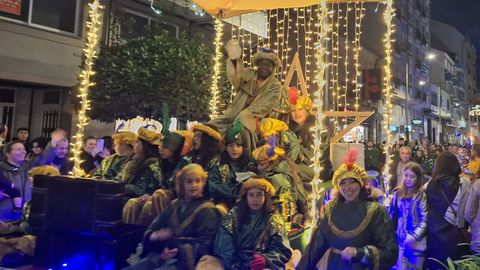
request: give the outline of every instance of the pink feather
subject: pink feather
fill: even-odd
[[[358,148],[354,147],[355,148],[351,148],[346,154],[344,158],[344,162],[347,166],[348,169],[351,170],[353,166],[353,165],[357,159],[358,152],[359,152]]]
[[[296,87],[292,86],[294,87],[290,87],[287,94],[290,102],[292,105],[296,105],[297,102],[300,95]]]

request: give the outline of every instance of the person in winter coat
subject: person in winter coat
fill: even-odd
[[[418,163],[411,162],[405,165],[403,173],[402,182],[398,190],[394,193],[390,208],[390,215],[396,229],[397,238],[399,245],[399,254],[397,263],[394,269],[401,270],[407,270],[416,267],[423,270],[423,264],[425,260],[427,216],[426,194],[422,189],[422,169]]]
[[[464,247],[457,245],[465,241],[461,231],[466,226],[464,217],[466,202],[470,185],[470,180],[464,176],[460,176],[462,172],[461,167],[455,155],[447,151],[440,154],[435,163],[432,178],[427,184],[426,190],[428,214],[427,217],[427,249],[426,258],[433,258],[445,264],[449,258],[453,260],[458,259],[466,253]],[[435,269],[442,268],[440,264],[434,260],[427,259],[426,264],[426,269]]]

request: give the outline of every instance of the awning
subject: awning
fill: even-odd
[[[247,13],[280,8],[294,8],[310,6],[319,4],[320,0],[193,0],[193,2],[214,17],[223,18],[227,18]],[[344,3],[353,2],[352,0],[327,0],[327,3]],[[383,0],[358,0],[354,2],[383,2]]]

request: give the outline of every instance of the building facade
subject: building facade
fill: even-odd
[[[21,127],[26,127],[30,130],[31,138],[40,136],[47,137],[55,128],[63,128],[71,134],[76,130],[76,120],[74,102],[77,80],[83,58],[82,51],[84,47],[86,30],[86,22],[88,18],[88,0],[59,1],[55,2],[44,0],[31,0],[29,1],[17,1],[15,8],[7,7],[0,4],[0,122],[8,124],[10,137],[15,136],[15,130]],[[102,42],[107,45],[114,41],[121,41],[135,36],[128,36],[115,19],[120,13],[124,20],[129,20],[136,36],[140,35],[146,26],[157,20],[168,31],[177,36],[182,33],[199,35],[207,44],[212,44],[211,40],[214,34],[211,20],[191,7],[191,2],[181,1],[159,1],[153,9],[148,1],[114,0],[101,2],[104,6],[104,28]],[[92,120],[86,131],[87,135],[101,136],[113,133],[113,124],[107,125]]]

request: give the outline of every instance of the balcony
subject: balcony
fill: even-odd
[[[401,86],[398,88],[393,89],[393,93],[391,97],[392,101],[393,102],[395,103],[400,101],[404,101],[406,100],[406,96],[405,87],[403,86]]]

